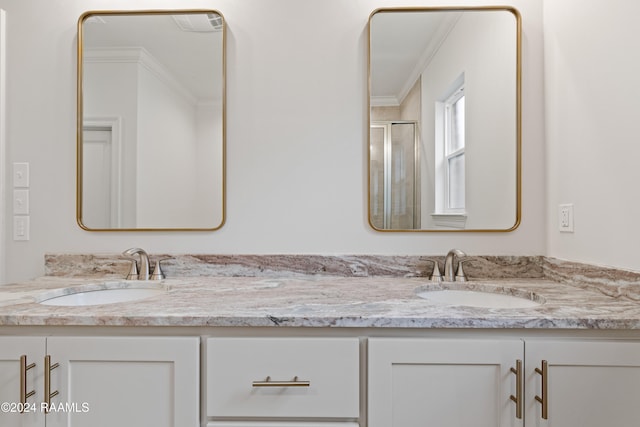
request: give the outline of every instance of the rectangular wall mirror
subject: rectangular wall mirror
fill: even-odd
[[[222,14],[212,10],[183,10],[177,11],[94,11],[83,14],[78,22],[77,207],[77,220],[82,229],[99,231],[116,230],[215,230],[223,225],[225,218],[225,25]]]
[[[521,82],[521,32],[520,15],[515,9],[507,7],[455,8],[406,8],[378,9],[371,14],[369,22],[369,173],[368,178],[369,222],[374,229],[381,231],[512,231],[520,224],[521,207],[521,110],[520,88]]]

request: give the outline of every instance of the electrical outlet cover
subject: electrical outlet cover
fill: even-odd
[[[574,223],[573,208],[573,204],[560,204],[559,207],[559,231],[562,232],[570,232],[570,233],[574,232]]]

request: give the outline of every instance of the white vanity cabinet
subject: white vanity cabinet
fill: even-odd
[[[522,368],[524,353],[523,341],[517,339],[491,340],[423,339],[371,338],[368,345],[368,427],[419,427],[427,426],[450,427],[501,427],[522,426],[523,422],[516,412],[518,403],[510,398],[522,399],[522,387],[517,391],[518,380],[516,373],[510,369]]]
[[[342,331],[328,330],[306,337],[296,328],[268,332],[255,328],[231,334],[229,329],[211,328],[201,335],[202,328],[186,330],[183,337],[156,335],[141,328],[130,330],[130,336],[69,336],[84,331],[76,327],[62,336],[0,336],[0,405],[0,427],[336,427],[636,427],[640,425],[640,336],[637,332],[617,333],[613,331],[519,331]],[[49,395],[53,410],[45,414],[42,405]],[[24,413],[18,413],[21,401],[31,404]]]
[[[483,339],[373,338],[369,340],[368,357],[368,427],[410,427],[428,425],[443,427],[514,426],[545,427],[637,427],[640,423],[640,341],[565,338],[556,340],[524,337],[524,340],[502,339]],[[525,361],[519,386],[517,378],[517,360]],[[522,402],[521,414],[516,413],[517,401]]]
[[[640,425],[640,342],[626,341],[526,340],[526,351],[527,372],[526,379],[526,426],[540,427],[635,427]],[[543,415],[543,402],[547,408]],[[542,402],[536,400],[536,395]]]
[[[37,407],[34,413],[17,414],[0,412],[0,426],[59,427],[71,425],[81,427],[133,426],[142,427],[199,426],[199,337],[64,337],[57,336],[44,338],[0,337],[0,386],[2,401],[20,402],[20,355],[28,355],[27,363],[36,365],[27,371],[27,390],[36,392],[26,400]],[[42,405],[50,399],[50,405]]]
[[[356,338],[209,338],[206,342],[206,393],[208,427],[277,427],[338,427],[357,426],[360,412],[360,340]]]
[[[41,427],[45,426],[44,413],[39,410],[39,406],[42,399],[43,385],[43,373],[42,369],[43,359],[46,350],[44,337],[0,337],[0,406],[0,427]],[[19,413],[25,403],[37,404],[37,410],[29,410]]]

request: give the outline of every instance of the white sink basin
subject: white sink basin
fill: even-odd
[[[510,289],[498,288],[485,288],[481,290],[463,289],[443,289],[439,288],[429,289],[420,288],[417,292],[417,296],[434,303],[442,305],[475,307],[490,308],[530,308],[540,306],[544,301],[539,297],[533,294]]]
[[[116,303],[134,301],[160,295],[167,291],[164,287],[141,288],[119,288],[85,289],[80,288],[72,291],[72,293],[68,293],[68,291],[61,295],[44,296],[39,302],[40,304],[54,306],[84,306]]]

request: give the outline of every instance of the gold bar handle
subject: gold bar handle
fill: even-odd
[[[510,371],[516,375],[516,391],[515,396],[511,394],[510,398],[516,405],[516,419],[522,419],[523,409],[523,400],[522,396],[523,386],[523,377],[522,360],[518,359],[516,362],[516,368],[511,367]]]
[[[541,375],[542,384],[541,385],[541,397],[537,395],[535,396],[535,400],[542,404],[541,410],[542,414],[542,419],[548,420],[548,363],[546,360],[542,360],[542,368],[535,368],[535,372]]]
[[[267,376],[264,381],[254,381],[252,384],[253,387],[310,387],[310,381],[305,381],[299,380],[296,375],[292,381],[272,381],[270,376]]]
[[[23,354],[20,358],[20,393],[21,413],[24,412],[24,408],[27,402],[27,399],[35,394],[35,390],[27,392],[27,371],[35,367],[37,365],[34,363],[27,365],[27,356]]]
[[[52,392],[51,389],[51,371],[56,368],[59,367],[59,363],[51,364],[51,356],[46,354],[44,362],[45,367],[44,388],[44,398],[46,406],[45,409],[45,413],[48,413],[48,409],[51,403],[51,398],[56,396],[60,393],[57,390]]]

